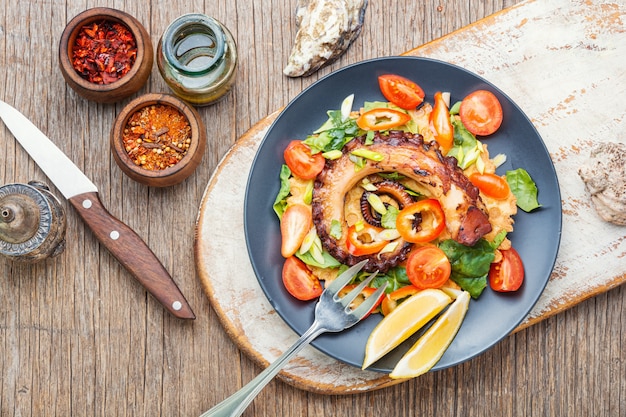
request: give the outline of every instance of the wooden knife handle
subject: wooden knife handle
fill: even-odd
[[[169,311],[176,317],[186,319],[195,319],[195,316],[188,303],[176,284],[156,256],[143,240],[128,226],[110,214],[103,205],[96,191],[73,196],[69,201],[98,239],[121,264]]]

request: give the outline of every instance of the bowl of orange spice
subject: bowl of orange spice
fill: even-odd
[[[102,7],[88,9],[74,17],[67,25],[62,33],[59,44],[59,65],[63,76],[68,85],[81,96],[89,100],[105,103],[112,103],[123,99],[138,91],[147,81],[153,65],[153,48],[150,37],[143,25],[134,17],[120,10]]]
[[[132,179],[145,185],[157,187],[165,187],[180,183],[194,172],[202,159],[206,145],[206,134],[204,124],[195,108],[174,96],[166,94],[149,93],[138,97],[127,104],[117,116],[110,134],[110,145],[114,159],[122,171]]]

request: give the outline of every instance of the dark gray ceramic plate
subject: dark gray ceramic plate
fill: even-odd
[[[280,279],[284,260],[281,256],[279,221],[271,207],[279,188],[279,173],[283,158],[283,150],[291,139],[303,139],[327,119],[327,110],[339,108],[343,99],[350,94],[355,93],[355,109],[365,101],[384,100],[376,79],[380,74],[393,73],[412,79],[423,88],[430,102],[435,91],[450,91],[452,104],[476,89],[488,89],[496,94],[503,106],[504,120],[499,130],[484,142],[488,144],[491,156],[505,152],[508,161],[497,170],[499,174],[521,167],[528,171],[538,186],[541,208],[529,214],[520,210],[515,219],[515,231],[508,236],[524,261],[526,278],[521,290],[510,294],[500,294],[487,289],[478,300],[472,300],[465,321],[453,342],[434,369],[441,369],[464,362],[490,348],[517,327],[535,304],[547,283],[555,262],[560,240],[562,215],[560,194],[556,173],[548,152],[538,133],[519,107],[494,85],[472,73],[454,65],[429,59],[410,57],[389,57],[362,62],[339,70],[321,79],[299,94],[282,112],[269,129],[254,159],[247,186],[244,207],[244,228],[250,259],[259,282],[271,304],[287,324],[298,334],[302,334],[312,323],[315,302],[300,302],[286,292]],[[343,362],[360,367],[364,356],[364,348],[369,334],[380,320],[380,315],[373,315],[351,329],[339,334],[324,334],[312,343],[317,349]],[[373,365],[370,369],[389,373],[401,356],[414,342],[414,337]]]

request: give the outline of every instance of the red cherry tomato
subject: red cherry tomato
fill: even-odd
[[[325,163],[325,159],[320,153],[312,154],[310,147],[300,140],[292,140],[284,150],[284,158],[287,165],[295,176],[306,180],[313,179],[323,170]]]
[[[425,199],[406,206],[398,213],[396,220],[396,227],[402,238],[407,241],[413,243],[426,243],[431,241],[439,236],[445,227],[445,215],[438,200],[434,199]]]
[[[419,289],[435,288],[439,288],[445,284],[449,278],[451,273],[451,264],[443,251],[439,247],[429,245],[421,247],[413,251],[409,256],[406,263],[406,271],[410,282]]]
[[[407,123],[412,118],[407,114],[400,111],[388,108],[377,108],[368,111],[360,115],[356,122],[359,127],[364,130],[378,130],[376,131],[387,130],[401,126]]]
[[[445,154],[453,147],[454,131],[450,118],[449,110],[442,96],[442,92],[436,92],[434,96],[434,103],[433,110],[431,113],[430,120],[435,132],[435,138],[436,140],[443,150]]]
[[[282,240],[281,245],[281,253],[283,257],[287,258],[295,254],[300,247],[304,239],[311,228],[312,224],[312,213],[309,207],[302,204],[293,204],[286,209],[281,218],[280,227]]]
[[[503,292],[517,291],[522,285],[524,278],[524,267],[520,256],[514,248],[509,248],[511,249],[501,251],[503,257],[500,262],[492,264],[490,268],[489,277],[490,286],[494,291]]]
[[[410,296],[415,294],[421,290],[413,285],[407,285],[394,291],[389,294],[386,294],[382,301],[381,306],[381,310],[382,314],[386,316],[392,311],[406,298]]]
[[[492,134],[500,127],[503,119],[503,112],[500,102],[494,94],[486,90],[477,90],[464,98],[461,103],[459,110],[459,115],[464,126],[474,135],[485,136]]]
[[[409,110],[414,109],[424,101],[425,94],[422,88],[412,81],[399,75],[390,74],[386,74],[378,77],[380,89],[384,97],[390,102],[404,109]]]
[[[368,224],[364,224],[359,227],[355,225],[349,227],[347,236],[346,245],[349,253],[355,256],[370,255],[378,252],[384,248],[389,242],[380,238],[379,234],[383,229]]]
[[[307,301],[319,297],[323,290],[319,280],[309,269],[304,262],[294,256],[286,258],[282,271],[282,277],[283,283],[286,289],[291,295],[300,300]]]
[[[469,178],[472,184],[479,188],[480,191],[487,196],[497,199],[506,199],[510,193],[510,188],[506,180],[503,178],[494,174],[486,173],[484,174],[472,173]]]

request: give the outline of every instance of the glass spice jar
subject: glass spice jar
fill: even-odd
[[[215,19],[205,15],[196,13],[182,15],[171,23],[166,29],[158,44],[157,51],[157,65],[163,78],[176,95],[192,104],[199,106],[209,105],[217,101],[230,91],[234,82],[237,63],[237,54],[236,45],[232,35],[227,28]]]

